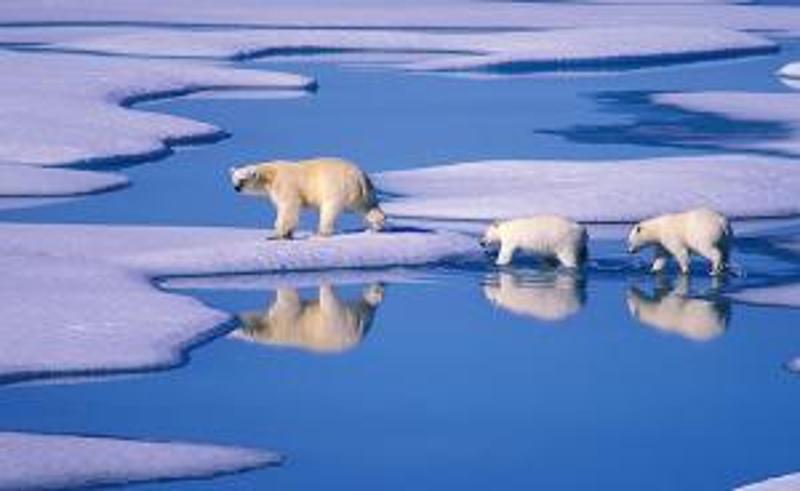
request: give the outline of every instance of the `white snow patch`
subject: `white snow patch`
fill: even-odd
[[[651,99],[657,104],[673,107],[686,111],[713,115],[735,121],[761,123],[773,123],[781,125],[784,133],[777,138],[768,134],[763,138],[742,138],[736,135],[730,139],[711,137],[709,142],[718,147],[733,150],[747,150],[781,152],[795,156],[800,155],[800,95],[793,93],[765,93],[721,91],[717,92],[673,93],[654,94]]]
[[[724,5],[699,0],[692,5],[683,0],[663,5],[648,1],[645,5],[616,1],[611,5],[596,5],[565,2],[540,2],[533,3],[438,1],[375,2],[360,0],[351,0],[334,2],[282,1],[265,3],[252,0],[234,0],[222,3],[215,0],[121,0],[113,2],[98,0],[86,0],[79,2],[54,2],[46,0],[6,0],[0,3],[0,16],[6,23],[29,22],[78,21],[181,25],[204,24],[217,26],[344,27],[405,27],[513,28],[532,29],[574,27],[665,25],[706,27],[713,26],[754,31],[800,32],[800,17],[792,6]]]
[[[46,197],[50,196],[55,197],[77,195],[105,191],[121,187],[128,183],[128,179],[123,175],[114,173],[45,168],[17,165],[4,165],[0,163],[0,197],[12,196],[17,197],[31,196]]]
[[[275,454],[241,448],[174,442],[155,442],[104,437],[90,437],[66,435],[1,432],[0,437],[0,446],[3,450],[3,457],[0,461],[0,489],[17,490],[79,488],[106,485],[119,485],[170,479],[211,477],[224,473],[236,472],[280,463],[281,458]]]
[[[545,213],[561,214],[585,222],[622,222],[639,220],[648,216],[699,206],[711,207],[734,218],[772,217],[800,214],[800,174],[795,163],[780,159],[730,155],[670,158],[601,162],[547,161],[487,161],[382,173],[374,177],[380,191],[396,195],[383,205],[390,216],[454,220],[487,220]]]
[[[402,65],[413,70],[553,70],[561,68],[631,68],[639,66],[704,60],[765,53],[777,50],[777,46],[772,42],[753,35],[726,29],[670,26],[649,26],[565,29],[539,32],[506,32],[457,34],[404,31],[337,30],[250,30],[204,31],[169,30],[81,39],[55,44],[54,48],[106,53],[187,57],[238,58],[293,53],[335,52],[347,50],[434,53],[456,52],[461,56],[434,58]]]
[[[11,382],[44,376],[94,374],[171,366],[179,362],[185,349],[210,335],[230,317],[189,298],[159,291],[151,283],[152,278],[176,275],[205,275],[362,267],[387,267],[424,264],[481,253],[475,238],[450,233],[428,232],[398,232],[346,234],[327,239],[304,239],[292,241],[266,241],[266,231],[237,229],[0,224],[0,269],[6,272],[0,279],[0,307],[5,319],[0,335],[3,345],[15,347],[0,359],[0,380]]]
[[[305,77],[283,73],[238,69],[189,62],[118,59],[111,57],[37,53],[0,55],[0,71],[4,74],[0,83],[0,158],[12,163],[40,165],[65,165],[90,161],[156,155],[166,151],[168,142],[216,136],[221,130],[211,125],[173,116],[125,108],[120,106],[145,97],[220,88],[302,89],[310,86],[313,82]]]
[[[59,196],[96,192],[120,186],[126,182],[122,176],[65,170],[36,170],[34,166],[58,166],[99,161],[154,157],[168,152],[171,143],[221,136],[222,130],[212,125],[174,116],[131,109],[124,106],[142,98],[199,91],[206,89],[245,88],[264,90],[302,90],[314,84],[309,78],[284,73],[237,69],[194,62],[131,60],[92,56],[32,53],[0,53],[0,139],[0,160],[12,165],[0,165],[0,195]]]
[[[772,478],[766,480],[736,488],[735,491],[795,491],[800,488],[800,473],[796,473]]]
[[[780,307],[800,308],[800,284],[783,284],[782,285],[755,287],[747,288],[729,295],[728,296],[734,300],[750,304],[757,305]]]

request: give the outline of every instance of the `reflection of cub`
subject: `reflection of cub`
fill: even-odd
[[[581,279],[569,274],[556,274],[533,278],[529,281],[519,274],[505,272],[501,272],[496,281],[487,283],[483,288],[484,294],[491,303],[516,314],[527,316],[544,321],[556,321],[564,319],[578,312],[583,306],[585,302],[584,284]]]
[[[233,336],[271,345],[295,347],[317,352],[341,352],[352,348],[368,333],[377,306],[383,301],[384,291],[381,284],[373,284],[366,288],[360,298],[356,300],[343,301],[338,298],[332,286],[326,285],[319,286],[319,299],[302,300],[295,288],[282,288],[277,290],[275,300],[266,312],[255,312],[239,314],[239,318],[244,326]]]
[[[707,341],[719,336],[724,333],[730,318],[730,308],[727,302],[689,297],[688,278],[684,277],[678,281],[673,289],[662,288],[656,289],[653,296],[648,296],[636,287],[630,287],[627,293],[627,301],[630,314],[643,324],[668,332],[675,333],[695,341]]]

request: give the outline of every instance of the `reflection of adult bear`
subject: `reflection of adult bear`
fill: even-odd
[[[730,318],[730,305],[724,301],[715,301],[699,298],[693,298],[689,296],[688,278],[682,277],[671,290],[664,288],[657,289],[652,296],[648,296],[636,287],[629,288],[627,295],[627,302],[630,313],[640,322],[663,331],[676,333],[682,336],[695,341],[707,341],[717,337],[724,333]]]
[[[343,301],[338,298],[333,287],[326,285],[319,286],[319,299],[302,300],[295,288],[282,288],[277,290],[275,300],[266,312],[244,313],[238,316],[244,326],[234,335],[265,344],[296,347],[318,352],[342,352],[354,347],[368,332],[376,309],[383,299],[384,291],[380,284],[373,284],[366,288],[359,300]]]
[[[379,230],[384,226],[385,217],[378,205],[375,189],[367,175],[351,162],[333,158],[321,158],[296,162],[274,161],[231,169],[231,180],[237,192],[268,196],[276,208],[275,237],[283,239],[291,238],[303,208],[314,208],[319,210],[318,235],[323,236],[333,235],[337,216],[344,211],[360,212],[372,230]]]
[[[524,277],[513,273],[501,272],[496,281],[488,281],[483,288],[484,295],[493,304],[514,313],[544,321],[555,321],[562,320],[578,312],[583,306],[585,302],[585,293],[583,280],[571,274],[559,274],[535,279],[526,282]]]

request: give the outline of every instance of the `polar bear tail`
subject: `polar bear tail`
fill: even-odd
[[[366,173],[362,172],[359,181],[360,200],[365,210],[370,210],[378,207],[377,193],[376,192],[375,187],[371,180]]]

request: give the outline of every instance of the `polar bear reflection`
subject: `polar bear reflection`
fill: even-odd
[[[558,272],[535,274],[524,274],[517,272],[500,272],[496,278],[490,277],[483,287],[484,296],[493,304],[518,315],[530,317],[543,321],[553,322],[565,319],[578,312],[583,306],[586,298],[584,281],[579,277],[573,274]]]
[[[249,312],[238,315],[243,326],[233,336],[265,344],[298,348],[320,353],[334,353],[346,351],[357,345],[368,332],[376,310],[384,297],[384,287],[378,283],[366,287],[359,299],[342,301],[331,286],[326,284],[319,287],[319,295],[317,299],[302,300],[296,288],[279,288],[276,292],[276,298],[266,312]]]
[[[681,277],[672,289],[662,286],[656,288],[652,296],[647,295],[635,286],[629,288],[627,294],[628,309],[633,317],[643,324],[663,331],[677,334],[694,341],[708,341],[723,334],[730,319],[730,307],[727,301],[701,298],[692,298],[689,293],[689,281],[687,277]]]

